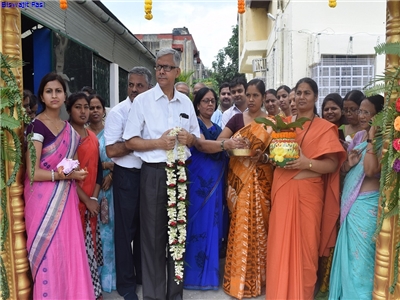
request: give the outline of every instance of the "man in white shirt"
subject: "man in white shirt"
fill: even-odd
[[[148,90],[152,77],[152,75],[148,69],[143,67],[134,67],[128,74],[128,98],[111,109],[107,116],[105,124],[105,134],[106,150],[107,156],[111,158],[114,163],[113,174],[113,193],[115,216],[115,247],[116,269],[116,285],[118,293],[126,299],[138,299],[136,292],[136,284],[142,284],[140,233],[139,208],[139,200],[140,172],[142,163],[141,159],[134,155],[132,151],[125,147],[125,142],[122,138],[132,104],[137,95]],[[133,252],[131,246],[132,241],[133,242]]]
[[[186,160],[190,155],[188,147],[193,146],[200,133],[199,126],[192,102],[187,96],[177,91],[174,87],[174,80],[180,75],[180,54],[174,49],[161,49],[156,55],[156,73],[157,85],[150,90],[138,96],[133,103],[123,137],[126,141],[127,148],[135,151],[135,155],[141,158],[143,162],[142,167],[140,197],[142,262],[143,272],[143,299],[156,299],[181,300],[183,295],[183,283],[178,284],[174,281],[175,273],[173,260],[168,250],[168,264],[165,258],[168,239],[167,230],[168,226],[167,204],[168,200],[167,189],[166,163],[167,159],[166,150],[171,150],[175,148],[176,140],[180,143],[187,146],[185,150]],[[171,129],[177,127],[182,128],[176,137],[168,135]],[[166,276],[166,264],[168,276]]]
[[[213,114],[211,118],[211,121],[221,127],[222,125],[222,114],[231,107],[233,103],[230,91],[229,84],[230,83],[225,82],[220,85],[219,90],[219,103],[220,103],[218,108]]]
[[[234,104],[228,109],[223,113],[222,117],[221,128],[223,129],[229,120],[235,115],[239,113],[243,113],[247,108],[247,99],[245,93],[247,86],[247,81],[242,77],[237,77],[230,82],[230,90],[231,94]]]

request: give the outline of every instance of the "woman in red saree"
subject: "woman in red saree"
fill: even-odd
[[[67,176],[57,172],[57,166],[64,158],[77,159],[76,152],[80,138],[70,124],[61,120],[59,116],[61,107],[65,100],[65,84],[62,78],[55,73],[49,73],[43,77],[38,90],[39,99],[45,110],[37,116],[28,127],[26,132],[33,142],[36,156],[36,164],[32,165],[29,148],[26,156],[27,168],[24,191],[25,203],[25,220],[27,235],[27,246],[33,281],[33,299],[94,299],[93,287],[90,276],[89,268],[81,226],[79,219],[77,187],[74,180],[84,180],[88,172],[81,170],[76,170]],[[33,167],[34,171],[33,178],[29,178]]]
[[[270,209],[270,196],[272,180],[272,166],[262,162],[263,155],[256,155],[255,157],[231,157],[229,162],[228,173],[227,205],[230,213],[230,221],[223,287],[226,293],[238,299],[245,297],[253,297],[261,295],[265,281],[266,251],[269,213]],[[261,110],[265,93],[265,85],[260,79],[252,79],[245,90],[248,103],[248,111],[233,116],[226,125],[218,139],[222,141],[231,137],[239,141],[248,140],[251,150],[256,150],[259,154],[263,154],[267,148],[271,139],[270,134],[273,129],[265,130],[264,125],[256,123],[254,119],[258,117],[267,117],[266,113]]]
[[[346,156],[345,152],[339,141],[337,129],[335,125],[314,115],[314,105],[318,98],[318,88],[316,82],[309,78],[302,78],[295,87],[296,94],[295,98],[298,111],[297,117],[305,117],[310,118],[301,129],[296,129],[297,135],[296,139],[301,149],[300,158],[288,163],[284,168],[275,168],[271,195],[272,201],[268,237],[266,295],[266,299],[313,299],[315,286],[317,278],[318,256],[328,256],[331,248],[335,246],[336,234],[336,224],[339,214],[339,169]],[[292,117],[293,122],[296,117]]]
[[[88,177],[78,185],[78,193],[80,201],[79,206],[79,210],[83,232],[85,237],[86,250],[87,252],[94,290],[96,298],[100,298],[102,294],[102,290],[99,277],[98,267],[103,264],[101,243],[97,216],[100,210],[97,197],[100,191],[100,185],[102,181],[102,173],[101,164],[99,164],[99,144],[96,135],[91,131],[84,127],[89,118],[89,101],[85,93],[80,92],[72,94],[68,98],[66,108],[70,116],[70,122],[72,126],[78,133],[81,137],[81,141],[77,150],[78,155],[80,159],[80,166],[88,171]]]

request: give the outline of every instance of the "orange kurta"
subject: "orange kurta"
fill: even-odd
[[[346,154],[338,139],[337,128],[329,122],[316,117],[308,131],[311,122],[306,123],[303,130],[297,129],[297,136],[296,141],[300,144],[306,132],[301,148],[305,156],[311,159],[317,159],[326,154],[337,153],[339,161],[337,169],[334,173],[315,178],[310,178],[299,180],[293,179],[301,170],[290,170],[279,168],[275,170],[271,196],[272,200],[267,249],[267,272],[266,299],[313,299],[314,288],[317,279],[318,255],[329,255],[330,248],[334,247],[336,239],[336,222],[339,216],[339,169],[345,158]]]
[[[231,217],[228,240],[228,244],[224,277],[223,288],[226,293],[238,299],[245,297],[252,297],[260,295],[265,282],[266,251],[272,177],[272,165],[253,161],[249,158],[241,157],[231,157],[228,172],[228,189],[227,202]],[[263,153],[268,146],[271,138],[262,124],[253,122],[237,132],[234,137],[244,137],[249,139],[252,149],[260,149]]]

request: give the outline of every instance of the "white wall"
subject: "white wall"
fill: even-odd
[[[293,87],[299,78],[311,75],[310,68],[313,64],[319,63],[321,55],[327,54],[346,55],[375,55],[374,46],[385,41],[386,15],[386,0],[338,0],[336,8],[330,8],[327,0],[310,1],[290,0],[283,12],[272,7],[272,11],[277,15],[276,24],[268,40],[267,56],[270,65],[269,70],[273,69],[273,74],[267,74],[267,82],[274,79],[274,86],[268,88],[275,88],[282,84]],[[385,58],[378,55],[376,62],[376,73],[381,75],[385,66]],[[275,47],[275,55],[273,51],[270,47]]]

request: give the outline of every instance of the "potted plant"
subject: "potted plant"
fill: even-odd
[[[278,114],[275,118],[275,122],[269,119],[261,117],[255,119],[256,122],[272,127],[273,131],[271,135],[272,139],[269,146],[270,154],[270,158],[276,165],[283,168],[286,164],[288,162],[299,158],[299,146],[295,139],[297,134],[296,133],[295,128],[302,128],[303,124],[310,119],[304,117],[296,120],[294,122],[286,123]]]

